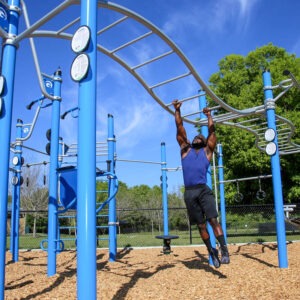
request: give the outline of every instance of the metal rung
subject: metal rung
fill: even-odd
[[[137,38],[130,41],[118,47],[111,51],[110,52],[110,53],[114,53],[134,43],[138,41],[147,37],[153,33],[154,32],[150,31],[146,33],[147,34],[142,35]]]
[[[293,149],[295,148],[291,145],[285,145],[287,144],[283,145],[279,145],[279,146],[281,150],[283,149],[287,150],[285,149]]]
[[[279,127],[286,126],[288,125],[285,123],[280,123],[276,125],[277,129]],[[286,128],[288,127],[284,127]]]
[[[284,128],[277,130],[278,135],[280,132],[280,134],[285,133],[285,132],[290,133],[290,128],[284,127],[286,128]]]
[[[198,114],[203,113],[203,110],[199,110],[199,111],[192,113],[181,116],[184,117],[182,118],[186,117]],[[221,107],[220,105],[217,106],[209,108],[209,112],[210,111],[217,109]]]
[[[172,50],[167,52],[166,52],[149,60],[144,62],[145,63],[142,63],[131,68],[131,70],[134,70],[146,65],[153,62],[165,57],[175,52]]]
[[[96,148],[98,149],[99,148],[103,149],[101,148],[108,149],[107,143],[103,144],[105,143],[100,143],[102,144],[96,144]]]
[[[194,115],[199,114],[203,111],[195,111],[197,112],[187,114],[182,116],[182,118],[183,118]]]
[[[290,144],[289,140],[286,138],[284,139],[282,139],[278,141],[278,145],[285,145]],[[291,146],[293,146],[292,144]]]
[[[293,149],[297,149],[291,146],[290,147],[286,147],[278,149],[281,151],[288,151]]]
[[[76,23],[80,20],[80,17],[79,17],[75,19],[71,22],[63,27],[59,30],[57,32],[59,35],[62,31],[63,32],[70,27]]]
[[[237,124],[241,125],[248,128],[253,128],[259,126],[258,124],[248,125],[241,124],[239,121]],[[258,127],[257,131],[259,129]]]
[[[78,227],[76,226],[61,226],[58,228],[63,229],[75,229]]]
[[[252,123],[258,120],[262,121],[261,120],[260,118],[255,118],[253,119],[247,120],[238,122],[238,124]],[[263,125],[267,125],[267,122],[263,122],[258,124],[256,123],[252,125],[244,125],[247,127],[253,127],[257,126],[261,127]],[[263,128],[264,131],[267,128]],[[262,130],[261,128],[260,130]]]
[[[59,220],[60,219],[67,218],[76,218],[76,215],[58,215]]]
[[[292,145],[287,144],[289,143],[278,143],[278,147],[281,148],[294,148],[294,146]]]
[[[124,21],[130,17],[127,16],[125,16],[121,18],[109,25],[105,27],[97,32],[97,35],[99,35],[111,28]]]
[[[184,98],[178,101],[180,103],[187,102],[185,101],[191,100],[197,98],[202,95],[203,95],[202,92],[201,94],[197,94],[186,98]],[[168,107],[173,105],[173,102],[172,102],[168,104],[165,105]]]
[[[218,116],[213,120],[216,122],[222,122],[227,121],[233,119],[235,119],[241,117],[239,114],[230,112],[230,113],[219,116]],[[235,123],[238,124],[240,123]]]
[[[282,146],[287,145],[288,141],[287,139],[283,140],[280,140],[278,143],[279,146]],[[293,145],[289,145],[292,147],[293,147]]]
[[[241,124],[254,121],[261,120],[260,118],[255,118],[253,119],[249,119],[242,121],[239,122],[239,124]]]
[[[266,127],[262,128],[258,128],[256,131],[256,132],[260,132],[264,133],[267,129]],[[249,125],[249,127],[250,127],[250,126]]]
[[[267,122],[263,122],[258,124],[260,126],[264,125],[268,125],[268,123]],[[269,127],[265,127],[263,129],[265,130]]]
[[[280,138],[281,139],[286,138],[287,139],[291,137],[290,134],[290,132],[286,132],[288,131],[284,132],[281,132],[277,133],[278,140]]]
[[[169,83],[177,80],[188,76],[191,75],[191,72],[189,72],[184,74],[183,74],[179,76],[175,77],[165,81],[152,86],[149,88],[152,89],[158,87],[167,83]]]

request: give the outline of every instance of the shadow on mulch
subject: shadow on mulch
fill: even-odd
[[[27,300],[31,299],[38,298],[44,294],[52,291],[64,282],[66,278],[70,278],[71,277],[76,276],[77,269],[68,267],[69,264],[73,262],[76,257],[76,251],[70,251],[70,253],[74,252],[73,253],[69,260],[67,260],[60,265],[62,266],[66,266],[66,271],[63,272],[59,274],[59,276],[53,284],[46,288],[38,292],[31,294],[24,298],[21,299],[23,300]],[[26,286],[26,285],[34,283],[34,281],[30,280],[28,280],[21,283],[13,285],[9,285],[12,283],[8,283],[6,287],[5,286],[5,290],[12,290],[20,288]],[[40,266],[42,267],[46,265],[44,264],[38,264],[24,263],[24,265],[31,266]],[[39,257],[37,256],[29,258],[25,257],[21,258],[25,261],[29,261]],[[20,280],[24,279],[24,277],[19,279]]]
[[[200,251],[195,250],[194,252],[197,258],[195,258],[192,260],[186,261],[182,261],[182,265],[183,263],[187,268],[192,269],[203,270],[206,272],[212,273],[214,275],[220,278],[228,278],[217,269],[212,266],[209,265],[207,256],[204,255],[199,252]]]
[[[233,254],[234,255],[241,255],[249,259],[251,259],[267,266],[273,268],[277,268],[277,265],[272,264],[268,262],[255,257],[255,254],[265,253],[266,249],[273,251],[277,251],[278,250],[278,246],[275,244],[265,244],[261,243],[261,248],[255,248],[257,249],[254,253],[252,249],[251,253],[249,253],[249,249],[247,252],[247,247],[248,247],[254,244],[251,243],[246,243],[248,244],[240,245],[238,248]],[[287,244],[288,245],[292,243],[293,242],[288,241]]]
[[[31,284],[35,282],[32,280],[28,280],[23,282],[22,282],[18,284],[12,285],[11,286],[9,282],[8,285],[10,286],[6,287],[5,286],[5,290],[12,290],[21,288],[29,284]]]
[[[174,263],[169,264],[163,265],[158,266],[154,271],[150,271],[143,265],[139,266],[141,267],[133,273],[129,275],[122,275],[130,278],[130,281],[122,285],[113,297],[112,300],[125,299],[129,291],[136,285],[139,280],[143,279],[147,279],[156,274],[162,271],[176,267]],[[192,269],[196,269],[203,270],[212,274],[220,278],[228,278],[226,276],[216,269],[208,264],[207,258],[198,251],[194,251],[195,256],[185,261],[180,262],[187,268]],[[130,253],[132,249],[124,249],[118,254],[120,254],[119,258],[123,258]],[[177,254],[173,256],[178,256]]]
[[[22,255],[21,256],[23,261],[29,261],[34,260],[39,258],[39,256],[35,256],[25,257]],[[15,263],[16,262],[12,259],[5,264],[8,265]],[[28,251],[23,251],[22,254],[27,253],[34,253],[30,250],[26,250]]]
[[[140,270],[136,270],[131,276],[130,274],[130,281],[122,285],[120,288],[113,297],[112,300],[114,300],[125,299],[125,298],[128,293],[136,284],[139,280],[143,279],[147,279],[159,272],[167,269],[172,268],[176,265],[172,264],[169,264],[167,265],[159,266],[153,271]]]

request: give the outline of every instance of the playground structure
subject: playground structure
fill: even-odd
[[[64,248],[64,242],[59,237],[59,232],[60,228],[58,220],[64,213],[71,209],[76,211],[77,203],[76,191],[77,187],[77,171],[76,167],[77,148],[77,144],[67,146],[63,143],[62,138],[59,138],[59,143],[55,143],[58,148],[56,150],[52,138],[52,132],[55,132],[57,122],[54,126],[46,132],[46,136],[49,142],[46,146],[46,153],[30,148],[29,150],[46,155],[50,155],[50,162],[27,163],[24,167],[27,167],[50,164],[50,182],[55,183],[56,191],[53,191],[52,201],[48,201],[55,207],[48,215],[48,223],[51,224],[51,220],[54,220],[54,224],[48,230],[48,239],[42,241],[41,248],[48,252],[48,273],[49,275],[56,271],[56,253],[61,252]],[[45,108],[52,105],[52,101],[46,105],[43,104],[44,96],[30,103],[27,108],[31,109],[34,103],[38,104],[32,123],[24,124],[22,120],[18,119],[17,126],[17,135],[16,140],[12,145],[12,151],[14,155],[12,159],[13,165],[10,169],[13,173],[11,182],[13,186],[12,201],[11,236],[11,243],[10,247],[13,262],[18,261],[19,249],[18,245],[19,239],[20,190],[23,180],[21,169],[24,161],[23,152],[23,148],[28,148],[23,143],[30,138],[35,127],[39,114],[41,108]],[[118,189],[118,181],[114,171],[114,152],[115,146],[109,147],[109,144],[115,142],[113,130],[113,116],[109,114],[108,119],[109,129],[107,143],[97,143],[97,157],[102,156],[107,156],[107,171],[100,170],[98,166],[95,175],[96,181],[100,178],[107,177],[108,185],[108,196],[107,200],[99,204],[96,210],[97,218],[99,213],[108,203],[113,203]],[[110,242],[110,259],[114,261],[116,254],[116,235],[115,230],[110,230],[111,241]],[[110,228],[115,226],[115,209],[109,214],[109,220]],[[46,244],[54,243],[54,248],[52,254]],[[51,154],[54,150],[59,153],[51,160]],[[58,120],[60,111],[56,110],[56,121]],[[49,85],[53,86],[53,82],[48,78]],[[45,172],[43,182],[46,183]],[[26,184],[29,179],[30,178],[26,178]],[[98,193],[105,191],[96,191]],[[68,115],[67,111],[64,116]],[[57,186],[57,182],[61,183]],[[59,193],[59,197],[55,196]]]
[[[89,27],[90,33],[86,48],[82,49],[76,58],[89,57],[87,67],[80,76],[75,78],[79,83],[78,107],[80,111],[78,117],[78,147],[77,176],[79,184],[77,188],[78,234],[77,246],[78,252],[78,290],[77,294],[79,299],[94,299],[96,294],[95,219],[95,173],[96,157],[95,122],[96,78],[92,75],[97,73],[96,62],[96,52],[98,51],[108,56],[124,67],[133,76],[139,81],[146,90],[167,112],[174,114],[169,99],[164,98],[163,90],[169,90],[175,95],[173,83],[194,86],[201,91],[193,95],[175,94],[181,102],[189,102],[189,110],[183,116],[183,121],[204,127],[208,121],[200,115],[204,104],[199,104],[207,94],[215,106],[225,112],[214,116],[214,122],[247,130],[256,136],[256,146],[262,151],[268,150],[271,158],[274,199],[276,210],[278,253],[280,269],[288,266],[287,261],[283,203],[281,185],[279,156],[300,152],[300,146],[295,144],[291,140],[294,130],[293,124],[288,120],[275,114],[275,102],[293,87],[299,88],[299,84],[290,72],[284,72],[290,78],[273,87],[269,71],[263,73],[265,101],[264,105],[242,110],[236,110],[217,97],[203,81],[181,50],[163,33],[154,25],[139,15],[125,8],[107,1],[89,0],[85,1],[67,0],[32,25],[30,25],[25,1],[9,1],[1,4],[9,16],[7,26],[2,24],[0,34],[4,41],[3,51],[2,74],[5,79],[5,87],[1,94],[4,100],[1,104],[0,134],[1,144],[9,146],[11,127],[11,115],[13,99],[14,75],[14,65],[18,43],[26,38],[30,39],[41,91],[46,98],[52,100],[52,118],[51,147],[57,143],[58,150],[59,115],[53,111],[59,111],[61,82],[59,71],[55,75],[55,91],[52,96],[45,88],[35,50],[33,38],[48,37],[73,40],[75,30],[81,25]],[[99,43],[97,38],[108,33],[113,29],[117,29],[119,24],[130,21],[144,28],[142,34],[112,49]],[[3,147],[0,153],[0,157],[3,167],[0,174],[0,206],[1,232],[5,232],[6,223],[9,150]],[[151,58],[132,65],[134,54],[131,46],[143,42],[152,42],[153,36],[164,46],[157,49],[167,49],[162,53],[158,53]],[[157,68],[161,62],[165,62],[171,57],[181,63],[182,73],[173,75],[171,67],[158,83],[149,82],[144,74],[145,69]],[[78,17],[56,30],[38,30],[54,17],[64,13],[75,6],[80,8]],[[101,29],[97,28],[97,8],[116,13],[121,17]],[[0,243],[0,258],[3,266],[0,276],[1,299],[4,298],[5,248],[6,241],[4,233]],[[49,192],[49,215],[55,215],[55,205],[51,199],[56,199],[57,181],[50,181]],[[54,178],[57,167],[58,152],[51,150],[50,161],[50,178]],[[18,35],[19,13],[22,10],[28,28]],[[48,253],[55,253],[56,248],[55,243],[48,243]],[[270,129],[276,133],[271,140],[265,136],[265,132]],[[272,90],[276,88],[283,90],[274,100]],[[49,226],[55,228],[55,218],[49,221]],[[117,54],[123,51],[127,51],[125,57]],[[54,274],[52,269],[49,275]],[[280,125],[280,131],[276,130]],[[88,285],[89,289],[84,288]]]

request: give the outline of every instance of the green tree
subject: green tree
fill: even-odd
[[[219,71],[211,76],[209,81],[213,90],[220,98],[225,99],[226,103],[237,109],[243,109],[258,106],[264,104],[262,73],[265,69],[269,69],[271,73],[273,85],[277,85],[283,80],[288,78],[282,72],[287,69],[297,78],[300,79],[300,59],[293,54],[288,53],[285,49],[277,47],[272,44],[269,44],[250,52],[247,56],[233,54],[227,56],[219,62]],[[254,136],[239,129],[217,125],[217,131],[218,141],[223,145],[223,155],[224,173],[225,179],[241,178],[271,173],[270,166],[270,159],[266,154],[259,151],[254,144]],[[284,202],[299,202],[300,189],[299,182],[300,166],[299,168],[300,158],[298,154],[281,156],[281,171],[283,186]],[[299,105],[300,94],[299,89],[293,88],[280,99],[276,103],[276,114],[291,120],[297,129],[293,137],[293,142],[300,143],[300,118]],[[256,201],[255,195],[259,187],[257,181],[247,181],[239,184],[240,192],[244,194],[244,203],[252,203]],[[237,187],[233,184],[225,184],[226,198],[230,203],[234,203],[234,196]],[[266,202],[272,203],[273,199],[272,185],[269,180],[267,185],[264,189],[267,193]],[[276,97],[281,90],[274,90],[274,98]],[[261,181],[262,186],[265,183]]]
[[[47,188],[43,187],[39,184],[40,178],[40,169],[31,167],[29,168],[24,168],[22,174],[25,179],[25,183],[22,185],[21,192],[21,207],[25,210],[32,211],[32,227],[33,237],[37,236],[36,235],[37,230],[37,226],[46,228],[47,220],[42,212],[43,211],[47,210],[48,204],[48,192]]]
[[[137,230],[150,231],[153,233],[154,231],[163,232],[162,194],[161,188],[157,186],[150,187],[146,185],[139,185],[128,188],[126,184],[122,182],[119,182],[119,189],[116,196],[118,212],[118,220],[121,221],[123,230]],[[168,194],[168,207],[183,207],[182,197],[176,194]],[[183,218],[183,223],[186,224],[186,214],[181,215],[179,211],[177,212],[169,218],[169,225],[178,228],[181,226],[179,218]]]

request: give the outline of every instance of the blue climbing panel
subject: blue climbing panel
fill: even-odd
[[[76,195],[77,193],[77,169],[73,166],[69,166],[67,167],[59,168],[58,170],[58,174],[60,185],[60,199],[61,205],[65,208],[72,209],[76,209],[77,205]]]

